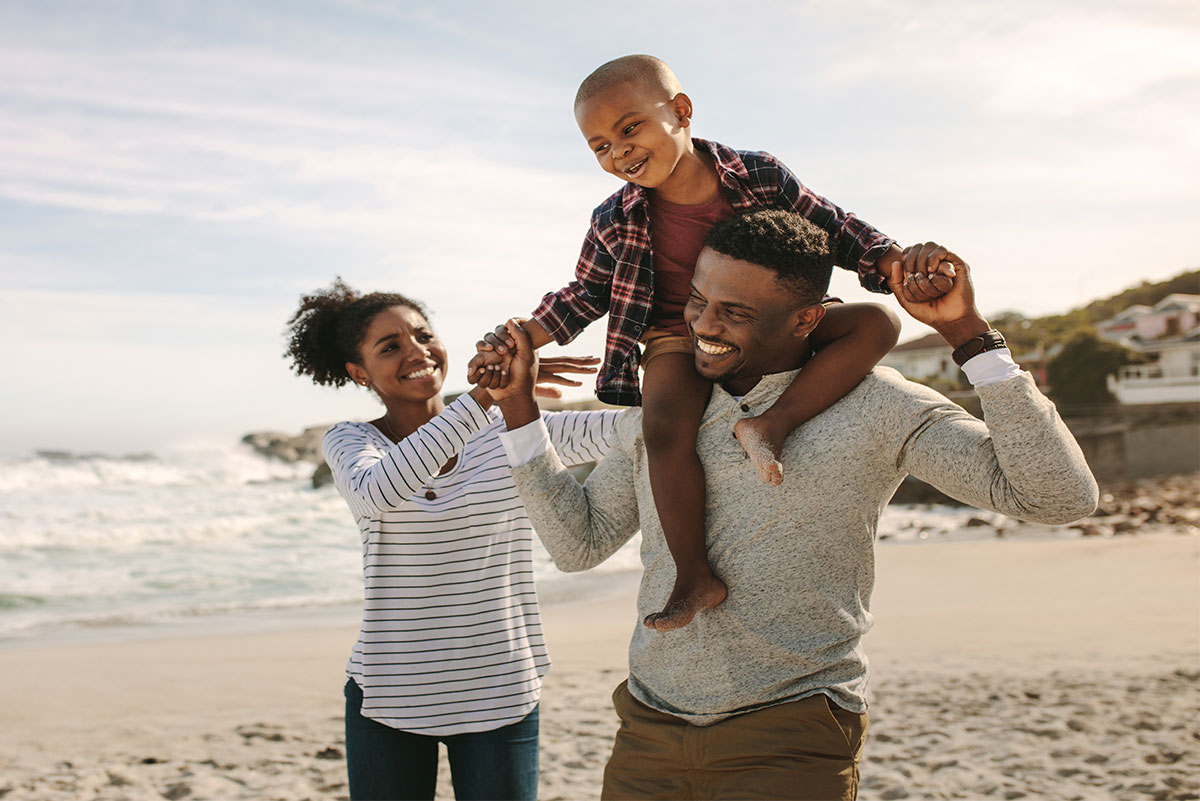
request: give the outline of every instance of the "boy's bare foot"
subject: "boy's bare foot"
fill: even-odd
[[[734,433],[746,452],[762,480],[769,485],[776,486],[781,485],[783,478],[783,467],[780,458],[783,440],[786,439],[787,432],[778,433],[764,415],[739,420],[734,427]]]
[[[707,576],[696,580],[682,581],[677,578],[673,591],[662,611],[648,615],[643,622],[646,626],[661,631],[668,631],[680,628],[690,623],[696,613],[715,607],[724,601],[727,595],[727,589],[725,584],[709,571]]]

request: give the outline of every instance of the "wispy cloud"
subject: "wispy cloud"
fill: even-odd
[[[40,410],[71,408],[80,384],[102,386],[114,415],[123,403],[151,417],[183,385],[234,421],[278,409],[320,417],[278,359],[280,329],[298,295],[340,274],[364,289],[400,288],[429,302],[457,360],[496,317],[529,311],[540,295],[568,281],[590,209],[618,185],[594,167],[572,125],[569,106],[577,79],[601,61],[626,52],[653,51],[671,60],[698,104],[697,134],[778,153],[812,186],[900,239],[939,237],[973,260],[984,305],[1048,312],[1196,262],[1188,234],[1200,209],[1200,6],[1193,2],[874,0],[841,4],[760,0],[738,7],[756,25],[722,25],[729,4],[711,0],[617,1],[596,11],[567,5],[309,0],[278,2],[124,0],[109,3],[15,0],[0,4],[0,341],[7,361],[34,372],[37,361],[81,366],[5,390],[46,432],[58,429]],[[596,325],[581,349],[598,349],[603,330]],[[840,274],[838,292],[855,298],[852,277]],[[84,411],[81,431],[104,424]],[[37,331],[41,349],[22,345]]]

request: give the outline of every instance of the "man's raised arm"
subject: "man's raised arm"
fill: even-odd
[[[513,469],[513,477],[535,530],[557,566],[568,573],[585,570],[600,564],[627,542],[640,527],[632,462],[623,437],[597,466],[582,487],[564,467],[553,447],[533,395],[537,374],[537,355],[526,333],[512,321],[507,326],[515,345],[507,388],[488,388],[503,414],[508,431],[499,434]],[[617,426],[634,422],[620,419]]]
[[[889,280],[900,304],[916,319],[936,329],[955,350],[955,361],[962,365],[980,397],[984,413],[984,423],[947,407],[943,399],[930,390],[928,404],[912,406],[912,415],[896,432],[897,465],[961,501],[1022,519],[1051,524],[1070,523],[1094,511],[1099,491],[1080,449],[1050,401],[1038,390],[1030,375],[1019,370],[1004,344],[976,308],[970,271],[963,260],[932,242],[905,250],[906,260],[951,261],[958,272],[953,289],[943,297],[928,303],[907,303],[899,286],[913,271],[893,263]]]

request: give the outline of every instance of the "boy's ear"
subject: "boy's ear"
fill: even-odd
[[[681,127],[689,127],[693,110],[692,101],[685,93],[681,92],[674,96],[671,102],[677,119]]]

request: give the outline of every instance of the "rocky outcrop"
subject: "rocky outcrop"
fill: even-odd
[[[1085,536],[1102,536],[1125,535],[1154,530],[1172,530],[1188,534],[1200,534],[1200,474],[1191,473],[1121,483],[1103,488],[1097,510],[1090,518],[1072,525]]]
[[[321,447],[322,438],[329,425],[308,426],[298,435],[275,431],[250,432],[240,440],[262,455],[290,463],[305,461],[313,463],[316,467],[312,479],[313,488],[318,488],[332,482],[332,475],[323,458]]]

